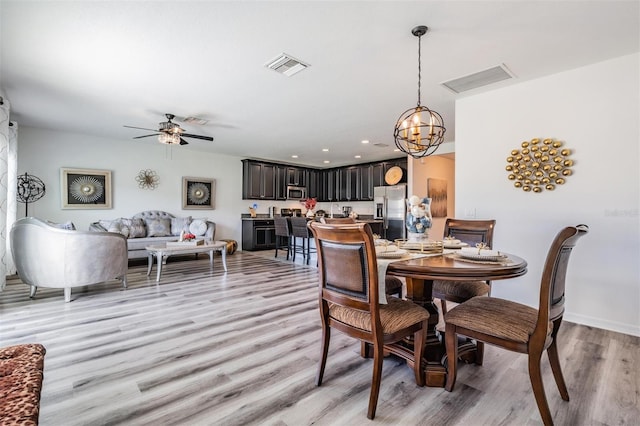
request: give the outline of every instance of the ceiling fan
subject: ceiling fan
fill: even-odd
[[[183,137],[200,139],[210,141],[214,141],[213,137],[186,133],[180,126],[172,121],[176,116],[173,114],[167,113],[165,115],[168,121],[159,123],[159,127],[157,130],[145,128],[124,125],[124,127],[136,129],[152,131],[156,133],[134,137],[134,139],[144,138],[154,136],[158,136],[159,142],[166,144],[176,144],[185,145],[189,143]]]

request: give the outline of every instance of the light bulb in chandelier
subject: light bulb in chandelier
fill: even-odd
[[[179,144],[180,142],[180,135],[178,134],[166,133],[161,133],[158,137],[158,141],[161,143],[170,145],[175,144]]]

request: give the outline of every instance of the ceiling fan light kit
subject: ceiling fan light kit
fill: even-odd
[[[402,113],[396,123],[394,130],[394,138],[397,148],[401,151],[415,158],[421,158],[433,154],[443,142],[446,129],[441,115],[425,106],[421,106],[421,37],[428,31],[428,27],[421,25],[412,29],[412,34],[418,38],[418,94],[417,107],[409,109]]]
[[[152,134],[134,137],[134,139],[144,138],[158,135],[158,142],[169,145],[179,144],[180,145],[185,145],[189,143],[183,138],[186,137],[210,141],[213,141],[213,137],[185,133],[185,130],[183,129],[177,124],[172,121],[176,115],[167,113],[165,115],[168,121],[159,123],[159,128],[156,130],[124,125],[124,127],[157,132]]]

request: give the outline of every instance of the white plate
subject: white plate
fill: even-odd
[[[465,247],[468,247],[468,244],[463,242],[454,243],[450,243],[445,240],[443,242],[443,247],[449,249],[457,249]]]
[[[462,257],[466,259],[474,260],[487,261],[502,261],[507,259],[507,256],[500,254],[495,254],[491,255],[487,254],[478,254],[477,251],[475,253],[465,252],[461,252],[457,253]]]
[[[379,252],[376,254],[378,258],[399,258],[404,256],[408,253],[404,250],[395,250],[393,251]]]

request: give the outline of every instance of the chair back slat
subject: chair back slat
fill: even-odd
[[[574,227],[566,227],[557,234],[549,249],[542,274],[540,290],[540,303],[538,313],[538,318],[534,334],[546,335],[548,330],[548,323],[562,316],[564,312],[565,290],[566,276],[571,253],[577,242],[577,240],[588,233],[588,226],[584,225],[579,225]]]
[[[444,233],[444,237],[451,236],[473,247],[478,243],[483,243],[491,247],[493,244],[493,233],[496,220],[468,220],[448,218],[445,223]]]
[[[291,226],[289,221],[287,217],[275,217],[274,219],[275,231],[275,235],[278,236],[288,237],[291,233]]]
[[[320,274],[321,292],[321,298],[331,302],[357,309],[373,312],[378,303],[378,287],[377,266],[374,255],[373,239],[369,225],[365,223],[355,224],[323,224],[314,222],[309,225],[314,236],[318,253],[318,266]]]
[[[307,226],[308,222],[306,218],[302,217],[290,217],[291,226],[291,230],[292,236],[300,238],[310,238],[311,235]]]

